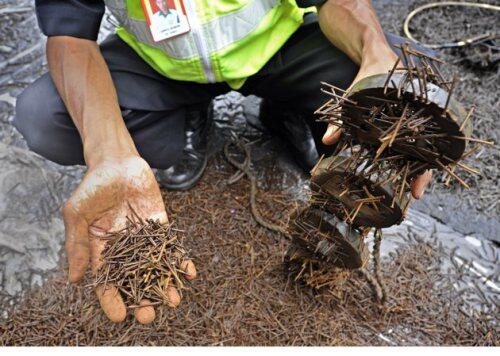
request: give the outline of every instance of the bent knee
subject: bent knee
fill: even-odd
[[[31,85],[24,90],[18,97],[16,103],[16,109],[13,124],[17,130],[21,133],[30,149],[40,154],[44,147],[45,135],[46,128],[52,114],[48,112],[44,102],[44,93],[39,90],[39,86]]]
[[[78,153],[75,155],[75,148],[78,152],[78,147],[71,148],[67,145],[81,145],[77,131],[71,129],[71,121],[66,113],[64,105],[50,79],[44,76],[25,89],[17,98],[15,114],[13,122],[14,127],[20,132],[30,150],[50,160],[63,165],[81,164]],[[59,121],[68,119],[69,123]]]

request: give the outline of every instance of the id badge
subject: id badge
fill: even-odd
[[[183,0],[141,0],[146,19],[154,41],[157,42],[167,39],[189,32],[190,28],[184,5]]]

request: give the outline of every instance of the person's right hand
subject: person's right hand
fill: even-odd
[[[130,156],[125,158],[99,162],[88,170],[81,183],[63,207],[63,212],[66,234],[66,247],[69,263],[69,280],[76,283],[83,277],[90,261],[94,274],[102,264],[101,255],[106,243],[103,238],[108,232],[120,230],[126,226],[126,217],[137,213],[143,220],[148,219],[158,220],[162,223],[167,223],[168,219],[158,184],[150,167],[143,159],[137,156]],[[95,288],[102,308],[109,319],[114,322],[122,322],[126,316],[126,308],[121,296],[116,288],[108,285],[105,291],[103,286]],[[141,323],[146,324],[152,322],[155,317],[155,310],[151,305],[135,309],[135,317]],[[169,305],[175,308],[180,302],[180,296],[177,290],[172,286],[168,288]],[[192,261],[187,260],[183,262],[183,268],[186,273],[186,278],[193,280],[196,276],[196,270]],[[148,300],[143,300],[140,305],[147,304]]]
[[[391,71],[394,66],[394,64],[398,59],[395,53],[390,50],[388,55],[384,56],[378,54],[377,57],[369,60],[365,60],[361,65],[358,73],[349,87],[345,90],[345,95],[347,95],[356,83],[367,77],[378,74],[385,74]],[[432,179],[432,170],[427,170],[415,177],[410,184],[411,194],[416,200],[421,198]],[[329,124],[325,133],[321,141],[326,145],[332,145],[339,141],[339,140],[343,131],[336,126]]]

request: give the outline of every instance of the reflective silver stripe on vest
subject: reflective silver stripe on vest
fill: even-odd
[[[220,17],[201,25],[201,30],[208,43],[206,43],[207,48],[210,53],[216,52],[235,42],[239,41],[248,35],[257,28],[264,16],[274,7],[280,3],[280,0],[254,0],[239,10]],[[154,42],[148,26],[145,20],[138,20],[129,18],[127,12],[125,0],[105,0],[106,5],[110,11],[124,28],[135,36],[138,41],[159,49],[172,58],[182,60],[200,56],[195,41],[191,32],[169,39],[158,42]]]
[[[190,33],[184,34],[171,39],[158,42],[155,42],[152,37],[150,30],[145,20],[135,20],[128,17],[125,0],[105,0],[106,5],[110,11],[116,18],[121,26],[122,26],[129,32],[133,34],[138,41],[144,43],[161,50],[169,56],[175,59],[185,59],[195,57],[197,54],[196,48],[193,37]]]
[[[191,27],[191,33],[195,42],[205,76],[209,83],[215,83],[216,79],[215,75],[212,61],[210,57],[210,51],[207,44],[207,41],[202,30],[202,27],[198,18],[196,5],[194,0],[185,0],[184,3],[186,10],[189,23]]]

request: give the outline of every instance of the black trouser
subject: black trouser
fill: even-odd
[[[111,35],[100,46],[102,54],[108,66],[116,88],[119,102],[126,125],[141,156],[154,168],[164,169],[174,164],[180,156],[184,143],[184,122],[186,107],[206,104],[216,96],[231,90],[226,83],[201,84],[171,80],[160,75],[150,67],[127,45],[115,35]],[[305,16],[304,23],[271,60],[256,74],[248,79],[240,91],[243,95],[254,94],[273,103],[304,114],[317,142],[326,128],[324,124],[316,123],[312,113],[326,98],[320,94],[320,81],[325,81],[342,88],[348,88],[358,71],[358,66],[327,40],[320,29],[314,14]],[[14,124],[24,137],[31,149],[50,160],[63,165],[84,164],[82,143],[78,133],[49,75],[45,74],[31,85],[19,96]],[[402,44],[406,39],[391,35],[386,35],[391,45]]]

